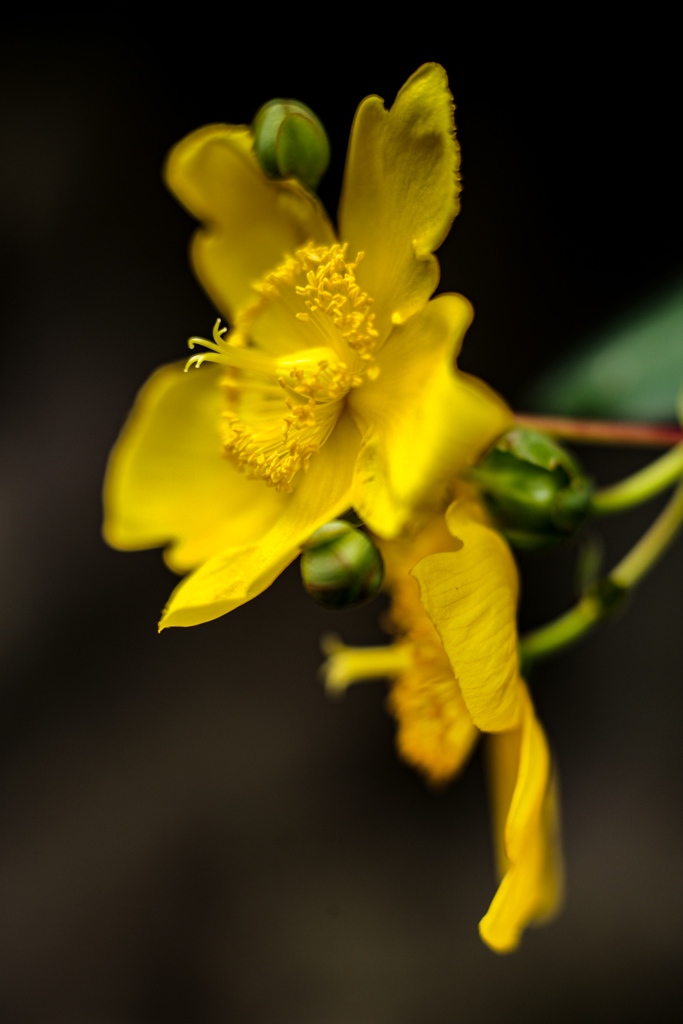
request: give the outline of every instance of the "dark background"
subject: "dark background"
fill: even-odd
[[[106,457],[139,385],[158,364],[184,357],[186,337],[209,330],[215,315],[186,264],[191,220],[162,187],[159,173],[166,151],[182,134],[211,121],[249,122],[259,104],[276,95],[293,95],[314,107],[329,128],[335,157],[320,194],[334,211],[352,113],[363,96],[376,91],[390,103],[401,84],[424,60],[439,60],[449,71],[463,153],[463,210],[442,251],[442,289],[463,291],[477,312],[460,361],[520,406],[526,386],[544,368],[680,268],[678,98],[661,72],[665,28],[641,20],[627,39],[620,26],[499,19],[452,11],[421,31],[385,10],[380,29],[365,23],[367,7],[335,8],[333,30],[315,8],[211,18],[197,5],[174,27],[167,11],[149,23],[136,10],[12,19],[0,49],[0,273],[2,334],[0,530],[2,576],[0,730],[0,1020],[5,1024],[290,1024],[482,1024],[489,1021],[668,1021],[680,997],[681,827],[680,814],[681,544],[643,584],[625,615],[532,679],[533,693],[561,767],[568,882],[567,909],[550,928],[528,932],[518,954],[500,959],[482,945],[475,929],[495,889],[481,754],[446,792],[433,793],[395,756],[382,685],[359,686],[338,703],[327,701],[317,678],[319,634],[334,628],[349,642],[380,642],[376,605],[335,617],[307,601],[293,567],[252,604],[208,625],[156,635],[155,622],[174,582],[157,552],[126,555],[108,550],[100,539],[100,492]],[[523,624],[540,624],[572,601],[572,552],[524,562]],[[608,565],[622,554],[653,517],[657,503],[605,524]],[[647,453],[583,450],[588,469],[605,484],[647,462]]]

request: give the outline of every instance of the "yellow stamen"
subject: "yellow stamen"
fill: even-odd
[[[245,370],[269,376],[275,375],[277,371],[277,361],[256,349],[247,348],[243,336],[237,332],[232,332],[225,338],[227,327],[220,328],[220,317],[214,324],[212,341],[198,337],[188,338],[188,347],[193,350],[196,345],[201,345],[211,351],[190,357],[185,367],[186,373],[193,365],[198,369],[203,362],[211,361],[224,364],[233,368]]]
[[[238,315],[230,333],[216,321],[211,340],[194,337],[188,340],[190,349],[200,344],[206,351],[189,358],[186,369],[209,361],[229,368],[224,383],[227,405],[223,430],[225,450],[245,472],[283,490],[291,490],[293,477],[325,443],[341,411],[343,399],[350,390],[377,378],[378,370],[373,357],[376,336],[372,300],[355,281],[355,271],[362,253],[352,262],[346,260],[346,244],[315,247],[311,243],[285,259],[255,287],[259,297]],[[300,349],[273,356],[284,346],[276,327],[291,317],[302,322]],[[272,308],[274,319],[267,317]],[[284,337],[290,336],[285,326]]]
[[[271,413],[264,409],[254,419],[256,426],[247,425],[232,411],[224,412],[224,449],[248,476],[259,478],[279,490],[292,491],[292,478],[301,469],[307,469],[310,459],[325,442],[335,425],[339,410],[334,402],[319,407],[312,399],[303,406],[288,400],[284,406],[290,413],[283,415],[280,402]]]
[[[374,327],[375,314],[371,312],[372,300],[357,284],[354,272],[364,253],[358,252],[355,262],[346,262],[347,244],[299,251],[309,268],[306,274],[306,285],[296,286],[296,294],[302,297],[311,312],[297,314],[299,319],[311,320],[311,314],[321,313],[330,319],[349,347],[356,351],[363,362],[370,362],[378,333]]]

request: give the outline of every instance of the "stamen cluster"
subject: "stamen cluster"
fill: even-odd
[[[347,392],[378,376],[379,369],[373,358],[378,334],[371,309],[373,301],[356,282],[355,270],[364,253],[358,253],[354,262],[346,262],[347,244],[329,246],[306,246],[289,256],[255,286],[259,298],[239,314],[229,335],[216,321],[211,342],[200,338],[190,338],[190,347],[199,344],[210,351],[192,357],[187,364],[199,367],[203,361],[215,361],[229,367],[224,383],[229,408],[224,413],[224,448],[243,471],[281,490],[291,491],[293,478],[300,469],[306,470],[311,459],[332,432]],[[288,356],[273,357],[267,354],[267,341],[256,345],[250,339],[264,332],[260,320],[274,304],[303,323],[311,324],[321,343],[319,347],[310,348],[310,329],[300,349]]]
[[[371,312],[372,299],[357,284],[354,271],[364,256],[363,251],[357,254],[355,262],[346,262],[347,243],[314,249],[301,250],[302,263],[309,266],[306,275],[307,285],[295,287],[297,294],[301,296],[312,313],[320,311],[330,318],[348,346],[356,352],[364,362],[372,362],[375,343],[378,333],[374,326],[375,314]],[[300,313],[296,316],[302,320],[310,320],[310,314]]]

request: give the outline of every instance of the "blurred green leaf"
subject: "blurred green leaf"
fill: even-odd
[[[528,407],[549,414],[622,419],[667,420],[676,418],[677,398],[683,378],[683,281],[679,277],[674,284],[616,321],[611,328],[584,344],[536,383],[527,394]]]

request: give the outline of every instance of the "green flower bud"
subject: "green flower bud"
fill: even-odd
[[[380,553],[370,538],[347,522],[340,520],[335,520],[324,525],[315,532],[305,546],[301,558],[301,574],[305,589],[320,604],[328,608],[338,609],[355,607],[371,599],[379,592],[383,577],[383,563]]]
[[[571,455],[547,435],[523,428],[516,428],[504,435],[470,474],[481,489],[485,503],[498,528],[514,546],[524,550],[536,550],[552,546],[576,532],[586,518],[594,488]]]
[[[262,106],[256,115],[252,127],[254,139],[254,151],[261,166],[268,176],[278,178],[294,177],[311,191],[315,190],[328,166],[330,158],[330,146],[322,123],[308,107],[298,101],[287,99],[274,99]]]

